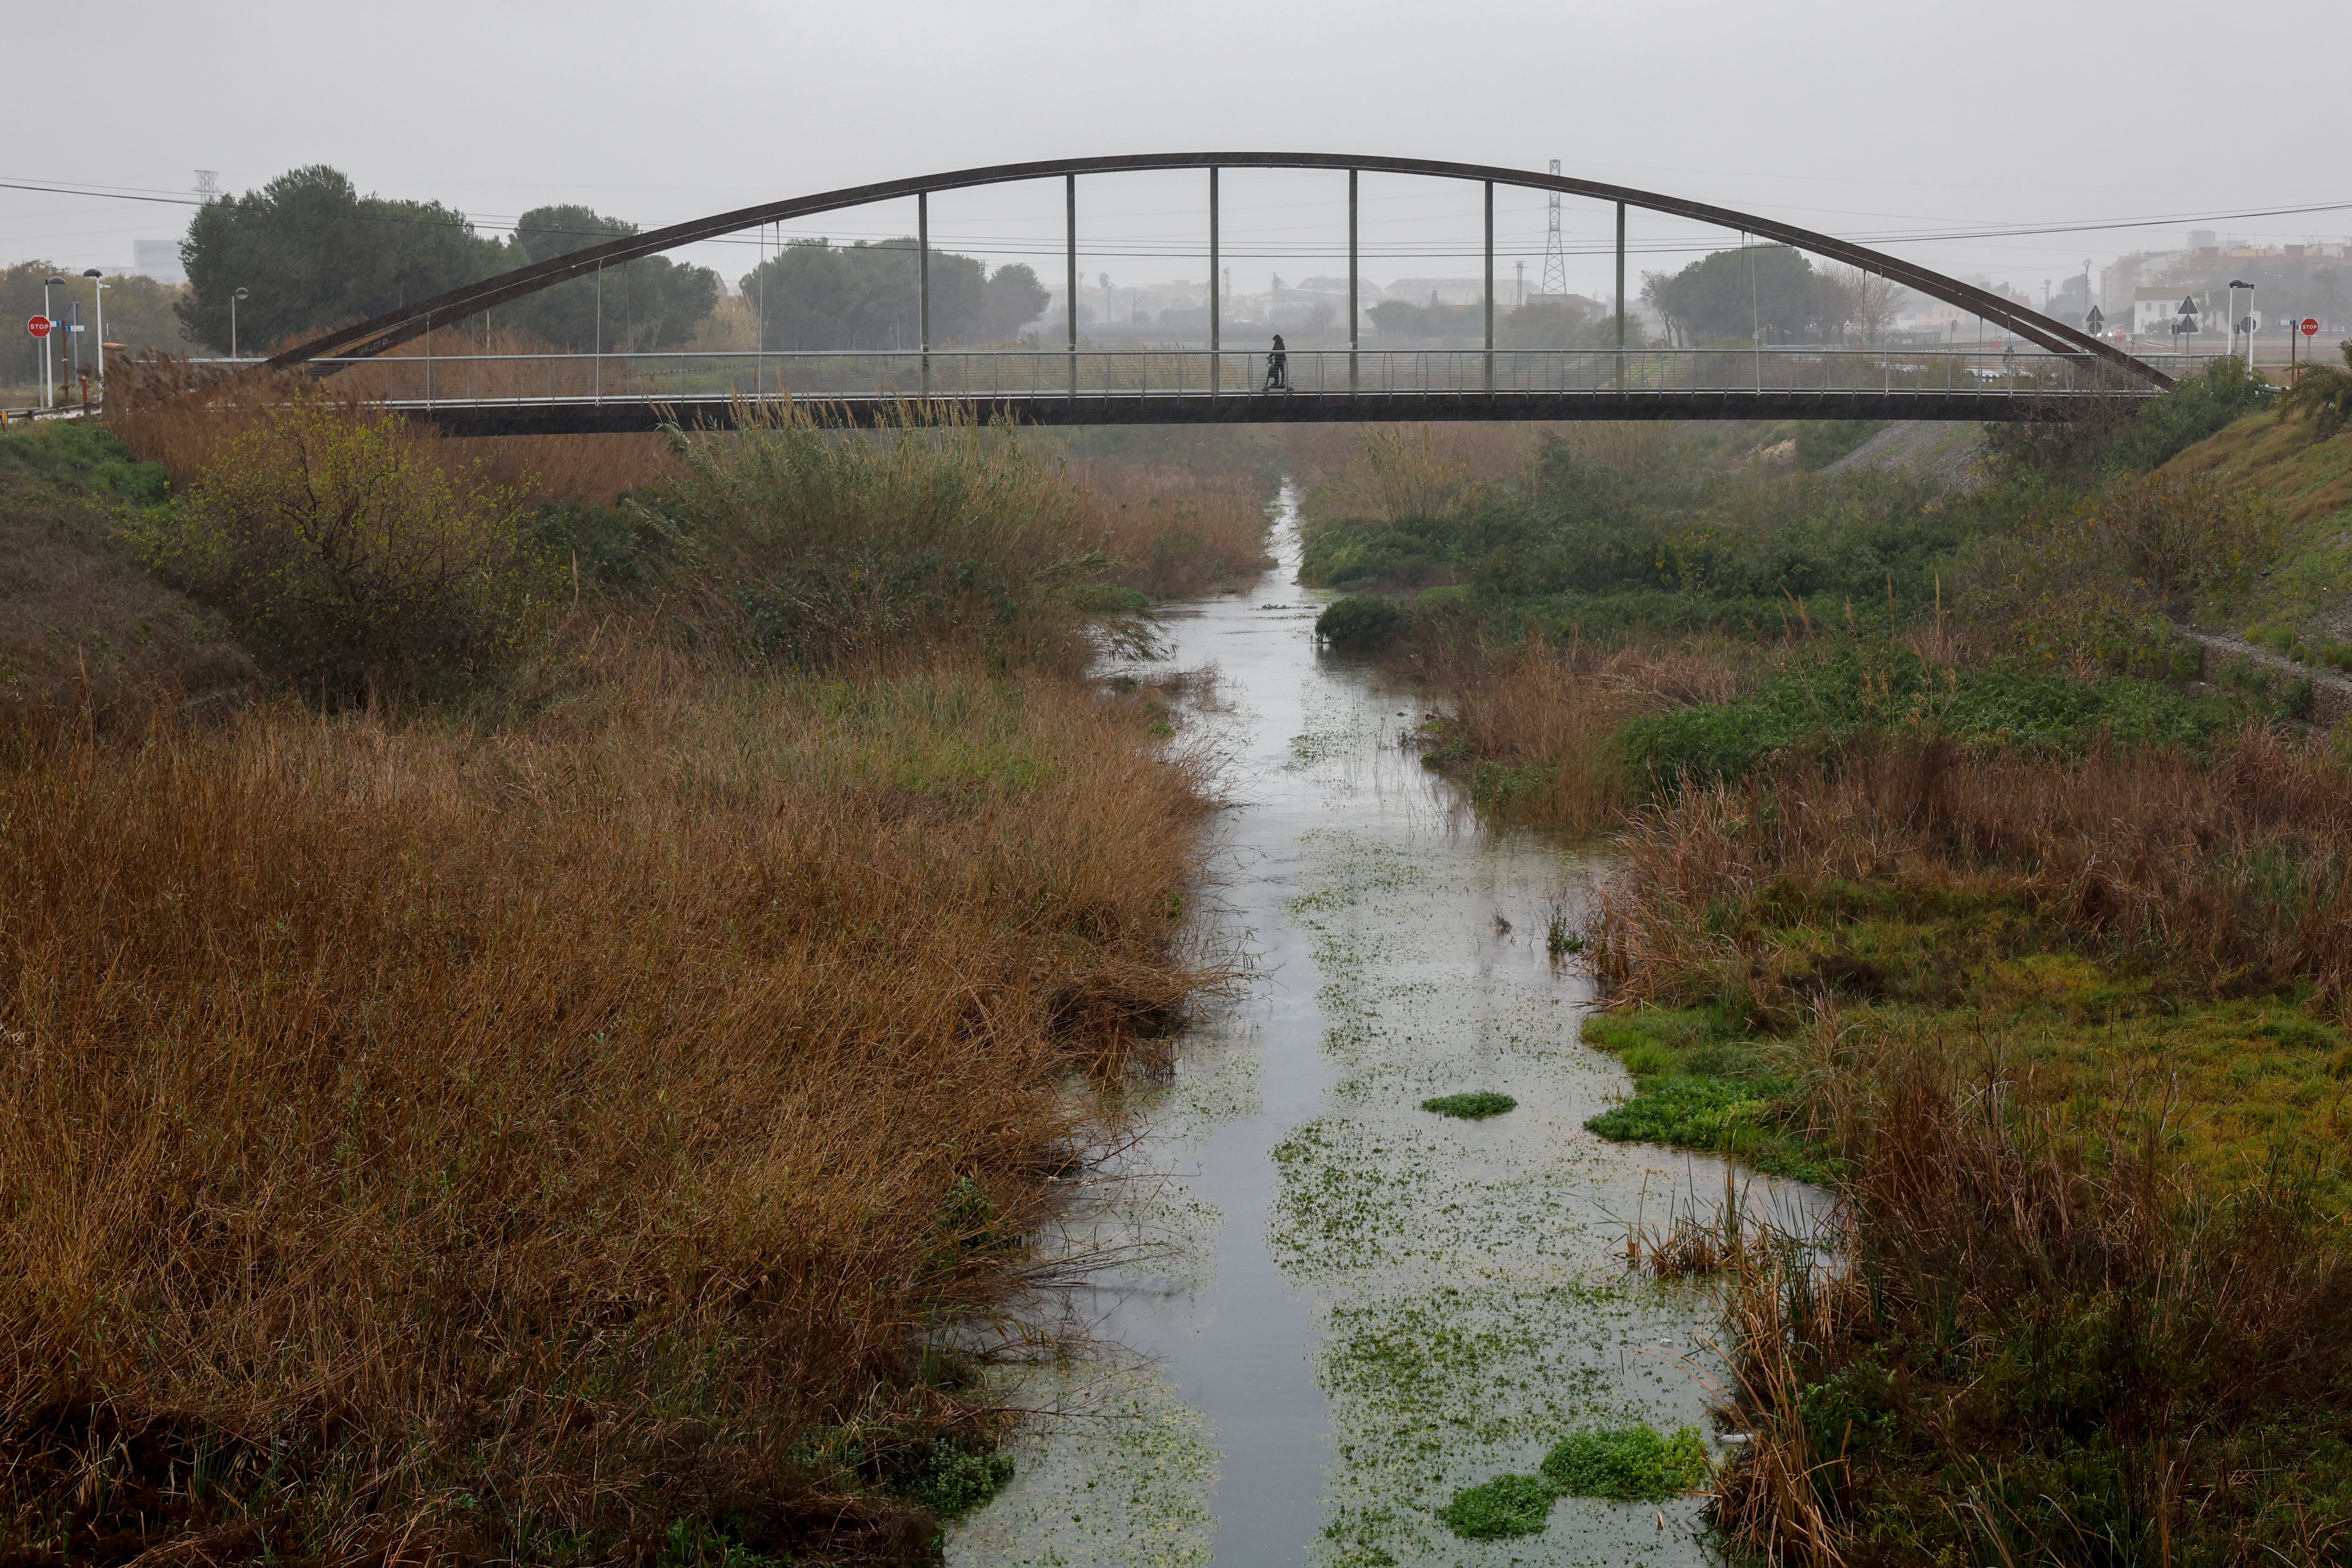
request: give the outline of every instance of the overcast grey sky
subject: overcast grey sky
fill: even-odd
[[[102,6],[0,2],[10,115],[0,178],[184,195],[202,166],[239,192],[301,163],[331,163],[369,192],[450,202],[489,228],[538,204],[575,200],[648,227],[765,199],[992,162],[1123,152],[1263,148],[1420,155],[1566,172],[1775,216],[2031,289],[2128,249],[2179,246],[2192,216],[2352,201],[2341,84],[2352,28],[2346,0],[2261,0],[2235,5],[1995,0],[1647,0],[1646,4],[1229,3],[1139,4],[598,0],[110,0]],[[1083,181],[1084,272],[1126,285],[1202,275],[1203,175]],[[1225,237],[1239,289],[1339,267],[1345,213],[1340,175],[1228,174]],[[124,267],[134,239],[178,236],[186,207],[0,189],[0,259]],[[1384,179],[1365,184],[1365,273],[1376,280],[1475,271],[1475,189]],[[1059,192],[1033,188],[956,194],[933,204],[936,243],[1057,273]],[[2194,225],[2259,240],[2340,239],[2352,231],[2352,208]],[[1540,264],[1542,198],[1501,199],[1498,270]],[[1728,237],[1636,217],[1637,268],[1668,267]],[[2151,217],[2155,227],[1933,241],[1889,237]],[[799,231],[878,237],[911,230],[911,205],[833,217]],[[1608,215],[1571,200],[1565,215],[1570,247],[1600,248]],[[750,237],[687,253],[735,279],[758,254]],[[1570,288],[1604,293],[1608,261],[1571,255]]]

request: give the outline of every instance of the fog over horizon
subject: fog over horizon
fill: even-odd
[[[2224,14],[2179,3],[1882,7],[1840,2],[1773,11],[1706,0],[1615,10],[1514,4],[1446,9],[1424,5],[960,7],[917,0],[880,21],[869,7],[746,4],[648,11],[600,0],[307,7],[278,0],[193,6],[130,0],[100,16],[12,6],[10,52],[60,67],[22,94],[58,96],[0,159],[0,181],[113,188],[115,196],[0,189],[0,261],[131,268],[136,240],[177,239],[193,207],[128,195],[188,199],[200,167],[239,194],[300,164],[331,163],[369,194],[450,204],[491,234],[536,205],[575,201],[647,228],[783,196],[985,163],[1129,152],[1264,149],[1428,157],[1566,173],[1770,216],[2029,293],[2129,251],[2180,247],[2192,229],[2253,245],[2343,241],[2352,208],[2237,219],[2221,215],[2352,202],[2330,83],[2352,41],[2345,8],[2323,0],[2275,0]],[[1127,287],[1204,276],[1205,175],[1191,171],[1080,181],[1081,272]],[[1345,268],[1344,175],[1238,170],[1223,177],[1223,247],[1236,293]],[[1479,195],[1474,185],[1370,174],[1362,183],[1362,274],[1375,283],[1476,273]],[[1056,184],[935,196],[933,243],[998,264],[1025,260],[1058,285],[1063,201]],[[911,200],[679,250],[733,285],[778,238],[886,239],[913,231]],[[1541,268],[1547,204],[1538,192],[1497,191],[1497,289]],[[1635,212],[1628,273],[1675,268],[1738,236]],[[1570,199],[1562,211],[1570,291],[1610,293],[1610,208]],[[2006,235],[1963,232],[2123,221],[2141,226]]]

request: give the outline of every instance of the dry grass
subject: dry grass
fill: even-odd
[[[2021,1564],[2332,1562],[2352,1537],[2352,1495],[2343,1490],[2344,1381],[2352,1372],[2352,1266],[2291,1159],[2275,1162],[2266,1179],[2221,1199],[2162,1155],[2163,1118],[2111,1127],[2090,1152],[2043,1112],[2013,1110],[2000,1075],[1970,1079],[1930,1049],[1904,1054],[1881,1071],[1843,1207],[1826,1234],[1738,1249],[1727,1307],[1735,1383],[1725,1414],[1750,1440],[1713,1500],[1714,1521],[1753,1562],[1817,1565],[1950,1561]]]
[[[1242,472],[1203,473],[1160,465],[1094,461],[1076,465],[1072,476],[1087,498],[1089,531],[1117,564],[1116,579],[1125,585],[1163,597],[1202,594],[1230,583],[1248,581],[1274,563],[1265,548],[1270,521],[1265,500],[1252,477]]]
[[[673,1521],[738,1512],[770,1544],[901,1555],[920,1546],[920,1522],[850,1495],[806,1440],[843,1426],[878,1458],[976,1415],[924,1351],[1019,1305],[1030,1262],[1016,1243],[1051,1206],[1051,1175],[1100,1131],[1055,1085],[1071,1069],[1112,1071],[1150,1044],[1207,973],[1171,948],[1172,898],[1194,874],[1199,772],[1150,756],[1126,710],[1068,685],[1009,689],[955,668],[824,683],[716,679],[633,651],[630,668],[510,733],[262,707],[207,733],[163,724],[131,746],[66,732],[15,744],[0,779],[6,990],[0,993],[5,1363],[0,1435],[6,1536],[27,1550],[108,1563],[164,1548],[188,1561],[271,1556],[324,1563],[646,1556]]]
[[[2103,951],[2144,959],[2223,994],[2305,980],[2332,1005],[2352,999],[2352,801],[2342,767],[2322,749],[2257,728],[2210,767],[2175,753],[2098,752],[2080,762],[1975,754],[1942,740],[1888,742],[1843,759],[1833,771],[1813,759],[1791,756],[1734,784],[1692,789],[1635,816],[1623,837],[1624,868],[1604,894],[1599,962],[1629,1003],[1726,985],[1774,988],[1775,964],[1703,917],[1719,900],[1749,898],[1779,879],[1807,888],[1843,881],[1963,888],[1982,898],[2019,896]],[[1759,1011],[1784,1009],[1784,997],[1759,993]]]
[[[79,467],[68,453],[33,452],[29,437],[0,449],[0,724],[71,712],[102,722],[161,701],[196,700],[250,682],[255,668],[215,617],[138,569],[117,544],[111,509],[89,494],[77,474],[47,473],[31,458],[47,456],[67,469]],[[38,438],[53,449],[73,433],[52,430]]]
[[[1686,641],[1654,648],[1626,647],[1605,651],[1577,641],[1559,648],[1538,637],[1505,649],[1475,637],[1432,646],[1424,653],[1431,671],[1448,695],[1447,711],[1434,737],[1440,760],[1457,757],[1473,764],[1473,787],[1485,802],[1516,819],[1589,834],[1615,825],[1643,798],[1649,785],[1624,765],[1613,742],[1620,726],[1639,714],[1700,702],[1720,702],[1738,695],[1744,680],[1739,655],[1727,645]]]
[[[1711,1249],[1705,1221],[1666,1236],[1665,1264],[1729,1263],[1734,1422],[1753,1439],[1717,1497],[1717,1521],[1758,1560],[1787,1563],[2326,1562],[2351,1538],[2352,1268],[2343,1251],[2341,1034],[2308,1016],[2352,1004],[2352,790],[2322,748],[2255,729],[2211,764],[2165,752],[2095,752],[2078,763],[1969,753],[1940,740],[1877,742],[1828,767],[1799,756],[1637,813],[1622,839],[1623,868],[1603,889],[1595,960],[1619,1001],[1698,1004],[1784,1037],[1757,1049],[1778,1111],[1842,1173],[1843,1215],[1826,1237]]]
[[[361,381],[364,370],[319,383],[296,374],[248,372],[230,378],[168,356],[150,355],[115,369],[104,423],[141,460],[160,463],[181,488],[194,483],[210,462],[237,439],[260,427],[268,410],[296,398],[326,398],[358,420],[366,416],[365,398],[382,388]],[[481,483],[540,500],[609,508],[620,495],[676,478],[680,471],[672,445],[660,436],[563,436],[450,438],[421,426],[412,430],[412,438],[432,447],[439,466],[478,475]],[[404,362],[394,374],[421,377],[421,347],[412,342],[384,357]],[[531,340],[495,333],[500,352],[527,352]]]

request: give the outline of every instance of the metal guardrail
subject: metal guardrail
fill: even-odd
[[[1055,397],[1194,400],[1281,392],[1314,398],[1393,398],[1728,394],[1863,395],[2108,397],[2156,395],[2147,380],[2092,354],[1770,347],[1759,350],[1528,351],[1525,350],[1289,351],[1284,368],[1286,387],[1272,387],[1265,352],[1187,349],[1051,351],[1044,350],[407,355],[310,361],[310,369],[369,401],[422,408],[720,400],[1036,402]],[[2179,355],[2156,363],[2173,374],[2192,374],[2210,357]],[[200,361],[242,367],[258,361]]]

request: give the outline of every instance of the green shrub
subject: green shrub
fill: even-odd
[[[1458,1490],[1436,1516],[1459,1536],[1474,1540],[1490,1540],[1538,1533],[1544,1529],[1557,1493],[1552,1484],[1543,1478],[1507,1474],[1477,1486]]]
[[[929,1445],[906,1476],[900,1488],[910,1499],[943,1521],[953,1520],[986,1504],[1011,1480],[1016,1466],[1010,1455],[941,1439]]]
[[[1852,453],[1886,427],[1887,422],[1875,420],[1853,420],[1845,421],[1809,421],[1800,424],[1794,437],[1794,454],[1798,468],[1808,471],[1820,469]]]
[[[1408,613],[1392,599],[1368,595],[1351,595],[1334,602],[1318,615],[1315,626],[1317,637],[1327,646],[1341,651],[1367,653],[1381,651],[1403,632],[1410,620]]]
[[[677,480],[628,500],[625,508],[675,552],[676,612],[736,641],[752,658],[821,668],[887,652],[950,644],[975,645],[998,663],[1081,665],[1094,654],[1077,598],[1108,582],[1113,563],[1093,544],[1082,495],[1062,465],[1012,434],[964,425],[922,426],[850,438],[815,426],[803,416],[784,416],[732,435],[675,435],[685,472]],[[1129,640],[1141,635],[1135,622],[1113,618],[1114,634]]]
[[[1704,1486],[1713,1472],[1705,1443],[1696,1428],[1685,1426],[1667,1438],[1644,1423],[1629,1426],[1575,1434],[1556,1446],[1541,1465],[1544,1477],[1562,1494],[1624,1501],[1662,1502]]]
[[[1445,1116],[1468,1120],[1482,1120],[1507,1112],[1516,1108],[1517,1102],[1513,1097],[1492,1091],[1472,1091],[1428,1099],[1422,1102],[1422,1110]]]
[[[464,469],[454,473],[431,459],[395,416],[365,421],[322,399],[278,405],[204,468],[180,507],[144,515],[133,529],[138,547],[160,574],[224,616],[264,667],[304,690],[345,700],[373,690],[428,688],[460,678],[513,651],[552,584],[547,563],[530,545],[528,519],[512,496]]]

